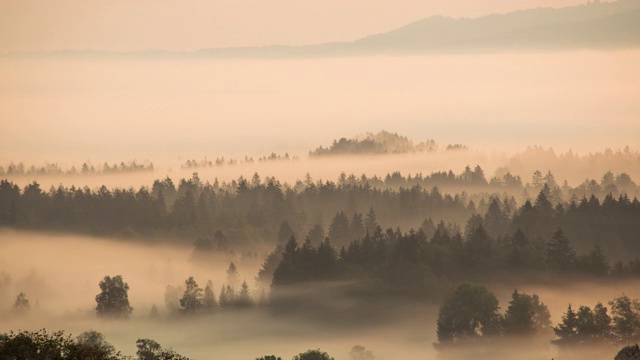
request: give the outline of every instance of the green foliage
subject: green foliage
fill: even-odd
[[[129,303],[128,296],[129,285],[123,281],[121,274],[113,277],[107,276],[99,283],[101,293],[96,296],[96,303],[97,301],[96,311],[98,316],[104,318],[128,318],[133,310]]]

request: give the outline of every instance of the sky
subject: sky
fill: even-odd
[[[0,56],[0,166],[11,162],[76,164],[89,160],[96,163],[141,160],[183,162],[185,158],[263,156],[274,152],[301,155],[341,137],[350,137],[383,129],[408,136],[417,143],[431,138],[441,144],[463,143],[476,149],[519,150],[534,145],[551,146],[560,151],[601,151],[605,148],[638,147],[640,105],[635,94],[640,93],[640,50],[613,51],[521,52],[408,56],[387,56],[291,59],[209,59],[90,56],[78,57]],[[116,51],[159,49],[178,51],[214,47],[282,44],[303,44],[352,39],[398,27],[434,14],[470,17],[542,6],[564,6],[584,2],[573,0],[455,0],[445,1],[423,0],[258,0],[210,1],[144,0],[134,1],[62,0],[56,1],[0,0],[0,52],[24,51],[33,52],[90,49]]]
[[[388,31],[428,16],[474,17],[536,7],[557,7],[585,3],[585,0],[485,0],[479,1],[457,0],[219,0],[212,1],[196,0],[58,0],[54,1],[34,0],[1,0],[0,5],[0,52],[34,52],[91,49],[109,51],[131,51],[153,49],[177,51],[189,51],[213,47],[260,46],[277,44],[284,45],[298,45],[337,41],[349,41],[371,34]]]

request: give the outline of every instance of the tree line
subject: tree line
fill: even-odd
[[[88,175],[103,174],[124,173],[148,171],[154,171],[154,166],[152,162],[145,162],[139,163],[135,160],[126,163],[122,162],[111,165],[106,162],[101,166],[95,166],[87,162],[83,163],[78,169],[74,166],[65,170],[58,163],[49,163],[42,165],[32,165],[27,167],[23,162],[9,164],[6,169],[0,165],[0,176],[32,176],[55,175]]]
[[[226,159],[223,155],[222,157],[216,157],[215,160],[209,160],[206,158],[202,160],[198,161],[194,159],[190,159],[184,162],[181,166],[182,169],[189,169],[206,168],[219,167],[227,165],[248,164],[256,163],[253,157],[246,156],[240,160],[233,158]],[[299,157],[296,155],[290,156],[287,152],[283,155],[272,153],[270,155],[258,157],[256,162],[281,161],[298,161]]]
[[[536,181],[518,189],[521,193],[544,192],[546,201],[525,201],[520,207],[515,197],[507,192],[486,192],[446,194],[437,185],[428,190],[420,184],[392,189],[385,187],[399,181],[405,182],[451,176],[447,173],[404,178],[398,173],[388,175],[383,187],[372,186],[375,178],[342,175],[337,181],[315,182],[309,177],[292,185],[282,184],[275,178],[261,179],[257,173],[250,179],[240,178],[229,183],[203,182],[196,173],[189,179],[181,179],[177,185],[169,178],[155,181],[152,186],[138,189],[107,188],[51,187],[47,192],[36,181],[22,188],[7,180],[0,180],[0,224],[19,228],[70,231],[112,236],[133,236],[166,235],[185,238],[212,238],[219,230],[231,246],[271,243],[278,238],[282,244],[289,239],[279,237],[284,221],[298,237],[303,237],[311,231],[330,230],[332,224],[343,221],[344,216],[358,228],[359,219],[373,208],[382,227],[418,228],[426,220],[436,223],[442,221],[451,228],[464,226],[471,217],[488,217],[486,228],[494,238],[520,228],[534,239],[539,235],[549,235],[550,226],[545,226],[542,232],[535,229],[540,221],[552,220],[554,227],[562,226],[566,233],[589,247],[599,241],[610,243],[620,254],[630,250],[629,234],[633,232],[639,201],[614,187],[618,184],[636,185],[624,174],[604,174],[603,182],[579,197],[574,193],[568,198],[566,189],[557,185],[551,174],[536,176]],[[452,181],[459,181],[471,190],[474,183],[489,185],[480,167],[453,176]],[[335,230],[333,235],[347,239],[362,237],[362,232],[355,229],[353,235]],[[335,245],[344,245],[348,243],[332,237]],[[603,195],[603,189],[611,191]]]

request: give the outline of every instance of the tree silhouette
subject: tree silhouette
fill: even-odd
[[[550,314],[546,305],[540,302],[537,295],[529,295],[525,293],[519,293],[515,289],[504,317],[504,332],[508,335],[531,335],[549,330],[551,325],[550,320]]]
[[[13,307],[14,311],[21,313],[27,312],[30,308],[29,300],[27,298],[25,294],[21,292],[17,296]]]
[[[113,277],[107,276],[98,284],[102,292],[96,296],[97,305],[96,310],[98,316],[104,318],[128,318],[133,310],[129,303],[128,295],[129,285],[123,281],[121,274]]]
[[[319,349],[314,349],[316,350],[309,350],[303,353],[301,353],[293,357],[293,360],[335,360],[335,359],[325,352],[323,352]]]
[[[213,291],[213,284],[211,280],[209,280],[204,290],[203,301],[203,305],[206,310],[210,312],[214,310],[218,305],[216,298]]]
[[[235,265],[232,261],[226,271],[227,277],[227,284],[233,288],[236,288],[238,284],[240,274],[239,273]]]
[[[180,300],[180,305],[182,306],[184,313],[194,313],[203,308],[204,304],[203,295],[203,291],[196,282],[193,277],[189,277],[185,282],[186,288],[182,297]]]
[[[501,333],[501,317],[498,311],[498,301],[494,294],[484,287],[470,284],[461,284],[447,299],[441,307],[439,311],[437,325],[437,331],[438,339],[441,345],[464,339],[484,336],[497,335]]]
[[[564,234],[561,229],[558,229],[553,236],[547,247],[545,254],[546,256],[547,263],[551,270],[555,272],[565,272],[571,269],[575,260],[575,252],[571,247],[568,239]]]
[[[246,307],[251,306],[253,305],[253,301],[250,294],[248,285],[245,280],[242,284],[242,285],[237,297],[236,304],[237,306],[242,307]]]
[[[616,340],[620,342],[629,343],[632,341],[637,341],[640,337],[640,300],[631,300],[628,296],[624,295],[610,301],[612,325],[613,334]]]

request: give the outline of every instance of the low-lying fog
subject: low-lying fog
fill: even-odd
[[[443,144],[463,143],[475,149],[504,150],[520,149],[529,145],[553,146],[560,151],[585,151],[637,145],[640,83],[640,53],[636,50],[606,52],[586,51],[547,53],[506,53],[381,57],[355,57],[312,59],[239,60],[88,56],[0,57],[0,161],[52,162],[117,161],[136,158],[164,162],[182,156],[186,158],[262,156],[273,152],[303,155],[316,146],[329,144],[333,139],[382,129],[396,131],[417,141],[433,139]]]
[[[452,170],[456,175],[462,173],[467,165],[473,168],[479,164],[483,169],[488,182],[493,175],[501,177],[507,172],[520,176],[525,184],[531,181],[534,171],[538,170],[545,174],[550,170],[560,186],[565,179],[571,187],[582,184],[586,179],[600,181],[605,173],[611,170],[614,174],[627,173],[637,184],[640,180],[640,155],[637,148],[632,148],[629,156],[592,156],[588,153],[574,154],[578,157],[565,157],[566,153],[546,150],[525,150],[512,154],[477,151],[444,151],[420,153],[366,156],[344,156],[320,158],[303,158],[292,160],[259,161],[255,157],[253,163],[242,162],[243,158],[237,158],[238,164],[208,167],[186,168],[182,167],[187,160],[201,161],[205,158],[188,158],[166,163],[154,163],[154,170],[129,173],[98,173],[85,176],[75,175],[44,175],[32,174],[24,176],[5,175],[5,177],[23,187],[36,180],[45,191],[58,185],[95,188],[102,186],[138,189],[142,186],[151,186],[156,179],[162,179],[168,176],[176,183],[181,179],[189,179],[195,171],[203,181],[213,183],[216,178],[219,182],[236,180],[241,176],[248,180],[257,172],[263,180],[266,177],[274,177],[282,183],[294,184],[298,180],[303,181],[308,173],[313,180],[336,181],[342,173],[359,177],[364,174],[368,177],[378,176],[383,179],[388,174],[398,171],[404,176],[420,174],[427,175],[436,172]],[[75,163],[61,169],[67,170],[73,165],[77,169],[81,167],[82,163]],[[103,164],[96,161],[89,162],[100,170]],[[129,161],[131,159],[120,159],[110,164]],[[594,152],[604,153],[605,148],[597,148]],[[25,163],[25,167],[45,165]],[[623,149],[613,149],[613,153]]]
[[[348,359],[349,350],[355,345],[362,345],[374,352],[377,360],[448,358],[438,354],[432,345],[436,341],[435,326],[438,304],[413,304],[380,309],[387,314],[381,322],[364,318],[345,327],[339,321],[315,323],[306,318],[276,316],[261,308],[244,311],[228,311],[197,319],[168,318],[164,300],[165,286],[182,284],[187,277],[194,276],[202,288],[210,278],[217,296],[230,260],[235,260],[242,277],[255,292],[254,279],[263,259],[223,256],[204,264],[196,264],[190,260],[191,248],[164,245],[126,242],[107,239],[1,230],[0,238],[0,333],[12,330],[46,328],[50,330],[64,329],[68,333],[77,334],[84,330],[93,329],[104,333],[109,340],[126,354],[135,354],[135,340],[139,338],[153,338],[165,347],[172,347],[181,354],[199,359],[217,358],[242,360],[273,353],[287,359],[309,348],[322,348],[339,360]],[[624,293],[635,298],[640,297],[637,283],[580,283],[567,286],[551,286],[518,284],[498,285],[487,284],[497,295],[504,310],[514,286],[526,292],[539,294],[542,301],[549,306],[554,324],[558,322],[568,303],[593,306],[597,301],[605,302]],[[127,321],[103,321],[95,318],[95,297],[99,292],[98,282],[105,276],[121,274],[130,287],[129,298],[134,309],[132,318]],[[548,343],[550,339],[541,339],[525,351],[521,347],[503,342],[497,344],[514,359],[559,359],[556,348]],[[32,305],[31,312],[25,316],[14,315],[11,310],[12,303],[19,292],[25,292]],[[159,320],[149,320],[150,307],[155,304],[163,317]]]

